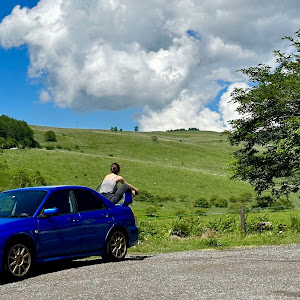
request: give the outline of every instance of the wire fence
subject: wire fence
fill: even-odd
[[[180,219],[190,217],[204,216],[213,215],[220,215],[237,214],[241,214],[241,211],[243,206],[242,206],[238,209],[232,209],[224,211],[225,210],[219,211],[210,211],[192,214],[182,214],[166,216],[151,216],[143,218],[139,218],[140,221],[160,220],[167,219]],[[274,212],[278,211],[295,210],[299,210],[299,208],[282,206],[277,206],[275,207],[262,207],[248,208],[244,207],[244,213],[246,214],[262,212]]]

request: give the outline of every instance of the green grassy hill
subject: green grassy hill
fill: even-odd
[[[121,175],[130,183],[138,187],[141,191],[155,196],[152,201],[135,201],[133,207],[138,215],[143,216],[146,210],[156,207],[156,213],[161,216],[182,213],[195,213],[194,201],[202,197],[209,199],[213,196],[223,197],[238,196],[248,192],[253,193],[252,189],[248,184],[229,180],[226,167],[233,149],[228,144],[226,137],[214,132],[186,131],[145,133],[141,132],[116,132],[100,130],[67,129],[31,126],[34,132],[34,137],[41,144],[41,149],[30,149],[4,150],[0,155],[0,189],[4,190],[10,187],[8,178],[18,170],[26,170],[32,173],[39,171],[48,184],[75,184],[87,186],[95,189],[109,171],[111,163],[118,162],[121,166]],[[44,133],[50,130],[54,131],[58,142],[44,142]],[[159,202],[154,202],[157,196],[163,197]]]

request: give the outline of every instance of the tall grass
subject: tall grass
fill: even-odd
[[[165,219],[139,220],[140,236],[140,240],[139,244],[129,251],[135,252],[150,253],[189,250],[210,249],[220,249],[236,247],[286,244],[300,242],[300,224],[299,219],[300,215],[300,211],[281,211],[283,212],[251,213],[247,216],[247,228],[246,232],[241,232],[240,217],[238,214],[185,217],[174,219]],[[262,224],[268,224],[264,228]]]

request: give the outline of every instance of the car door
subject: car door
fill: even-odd
[[[50,208],[58,208],[58,214],[53,216],[43,217],[42,215],[38,218],[39,232],[39,257],[50,257],[63,256],[76,253],[80,251],[80,247],[81,223],[79,214],[77,213],[73,194],[71,190],[66,189],[53,192],[49,197],[44,205],[43,209]]]
[[[73,190],[77,204],[77,208],[80,215],[83,231],[81,244],[85,251],[97,251],[103,249],[105,245],[105,239],[108,232],[113,225],[114,220],[109,209],[105,205],[102,201],[99,196],[91,191],[86,189],[75,189]]]

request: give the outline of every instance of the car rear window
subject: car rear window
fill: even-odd
[[[78,210],[79,211],[81,212],[86,211],[97,210],[106,209],[106,207],[100,198],[98,197],[90,191],[86,190],[78,189],[74,189],[73,191],[77,202]]]

